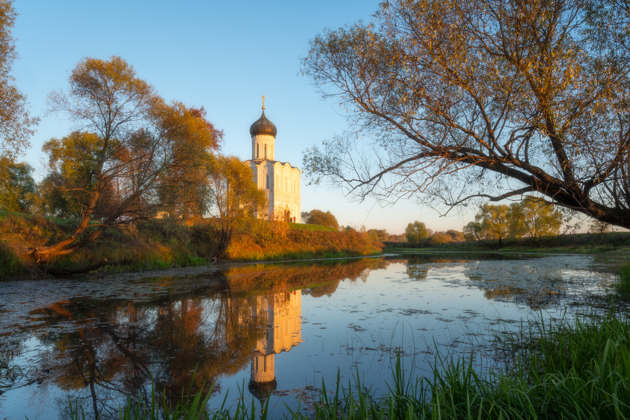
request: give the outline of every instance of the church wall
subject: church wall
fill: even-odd
[[[281,217],[285,209],[289,210],[291,217],[295,217],[296,223],[301,223],[300,190],[300,177],[301,171],[287,163],[275,162],[274,165],[274,207],[275,215]]]

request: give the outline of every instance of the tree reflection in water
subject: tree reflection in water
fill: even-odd
[[[340,280],[366,278],[367,270],[383,267],[388,264],[379,258],[334,264],[286,265],[245,265],[214,274],[214,281],[192,290],[178,291],[176,278],[164,278],[155,283],[155,294],[130,301],[74,297],[30,312],[44,317],[45,326],[37,325],[37,331],[45,331],[38,337],[46,352],[41,370],[51,372],[45,382],[54,384],[66,392],[67,396],[95,418],[116,417],[120,406],[130,397],[135,403],[141,397],[149,404],[152,379],[158,393],[165,393],[167,405],[181,400],[182,390],[207,391],[214,384],[213,393],[221,392],[220,379],[222,375],[232,375],[250,365],[251,377],[249,388],[254,396],[264,400],[275,387],[274,354],[289,350],[301,342],[301,294],[306,293],[315,297],[333,293]],[[61,408],[60,417],[67,415]],[[62,401],[59,407],[68,407]]]

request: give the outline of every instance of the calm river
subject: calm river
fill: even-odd
[[[338,372],[344,385],[357,375],[377,393],[385,391],[396,354],[401,354],[404,367],[415,375],[425,375],[438,355],[471,357],[480,373],[501,366],[493,351],[492,331],[514,331],[529,319],[541,317],[556,319],[584,310],[594,296],[603,296],[614,277],[587,256],[555,256],[536,258],[451,257],[447,255],[396,257],[291,264],[239,265],[221,271],[199,268],[153,277],[137,274],[81,280],[20,281],[0,283],[0,419],[62,419],[68,416],[68,401],[77,402],[88,417],[118,418],[118,408],[129,397],[151,390],[151,382],[170,399],[177,400],[183,387],[195,391],[214,383],[211,407],[218,407],[224,399],[232,407],[243,397],[249,407],[254,399],[257,411],[269,393],[272,419],[299,406],[308,412],[324,381],[333,390]]]

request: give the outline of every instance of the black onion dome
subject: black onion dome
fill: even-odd
[[[277,129],[275,125],[270,121],[266,117],[263,110],[261,117],[255,122],[250,126],[250,136],[259,135],[271,135],[276,138],[277,133]]]

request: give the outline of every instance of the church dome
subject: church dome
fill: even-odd
[[[264,108],[261,117],[250,126],[250,136],[261,135],[270,135],[276,137],[277,133],[277,129],[275,125],[265,117]]]

